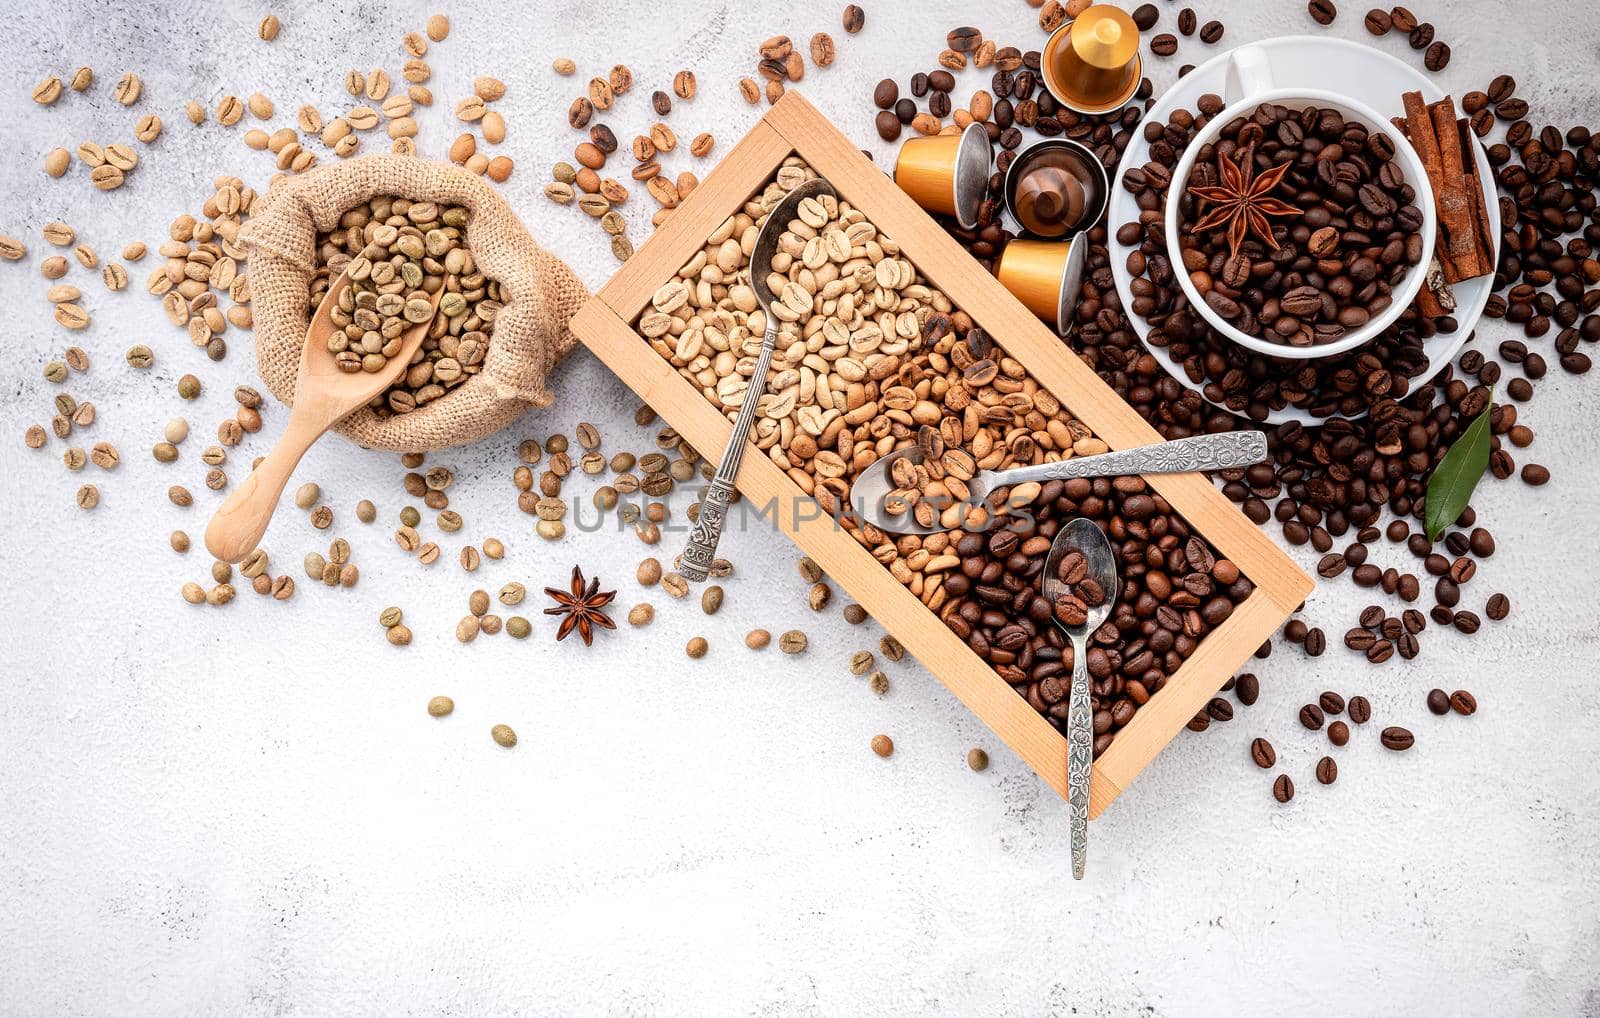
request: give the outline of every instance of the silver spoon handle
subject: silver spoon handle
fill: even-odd
[[[774,351],[778,330],[769,310],[760,354],[718,468],[704,496],[680,562],[680,571],[687,579],[698,582],[706,579],[715,556],[727,510],[735,494],[735,481],[756,415],[759,398],[766,390],[767,374]]]
[[[991,477],[991,488],[1033,481],[1064,480],[1077,478],[1205,471],[1242,467],[1262,462],[1267,456],[1266,436],[1261,432],[1246,431],[1199,436],[998,472]]]
[[[1068,716],[1068,799],[1073,876],[1080,880],[1085,876],[1089,814],[1089,791],[1093,752],[1091,696],[1087,668],[1087,654],[1086,641],[1077,638],[1074,642],[1074,662]]]

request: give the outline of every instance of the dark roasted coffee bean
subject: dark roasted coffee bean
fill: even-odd
[[[1428,692],[1426,699],[1427,706],[1430,712],[1436,715],[1444,715],[1450,711],[1450,697],[1443,689],[1435,688]]]
[[[1475,713],[1477,709],[1477,703],[1475,697],[1469,692],[1465,690],[1458,690],[1450,695],[1449,702],[1451,708],[1458,714],[1465,716],[1469,716]]]
[[[874,90],[873,97],[874,104],[881,110],[890,110],[899,98],[899,91],[897,83],[891,78],[885,78],[878,83]]]
[[[1313,20],[1322,26],[1330,25],[1337,16],[1337,8],[1331,0],[1310,0],[1308,11]]]
[[[1234,691],[1240,703],[1246,706],[1251,706],[1255,704],[1259,696],[1259,681],[1256,675],[1252,673],[1241,673],[1236,679]]]
[[[1268,769],[1275,765],[1276,759],[1275,749],[1267,739],[1258,737],[1251,741],[1250,751],[1253,762],[1260,768]]]
[[[1486,616],[1493,621],[1503,621],[1510,613],[1510,603],[1508,597],[1502,593],[1495,593],[1488,599],[1485,609]]]
[[[1381,625],[1386,613],[1381,605],[1370,605],[1362,610],[1358,619],[1360,625],[1368,629],[1374,629]]]
[[[1364,25],[1368,32],[1375,36],[1382,36],[1388,33],[1392,27],[1392,19],[1389,13],[1380,9],[1373,9],[1368,11],[1365,17]]]
[[[878,112],[875,117],[875,126],[879,135],[883,140],[892,142],[898,139],[902,131],[902,124],[899,118],[892,111],[885,109]]]
[[[1454,627],[1460,632],[1466,635],[1471,635],[1477,632],[1482,624],[1478,614],[1469,610],[1457,611],[1453,623]]]
[[[1332,745],[1341,747],[1347,744],[1349,740],[1349,727],[1344,721],[1340,720],[1329,723],[1327,730],[1327,734],[1329,741]]]
[[[1225,31],[1225,26],[1219,21],[1213,20],[1202,25],[1199,31],[1199,37],[1204,44],[1213,44],[1221,40]]]
[[[1319,705],[1325,714],[1332,715],[1342,714],[1346,705],[1343,697],[1338,693],[1331,691],[1326,691],[1319,697]]]
[[[1304,644],[1305,654],[1310,657],[1317,657],[1323,654],[1326,648],[1326,639],[1324,631],[1319,627],[1313,627],[1308,630]]]
[[[1170,33],[1162,33],[1150,38],[1150,50],[1155,56],[1166,57],[1172,56],[1177,51],[1177,38]]]
[[[1394,751],[1404,751],[1410,749],[1414,744],[1414,735],[1408,730],[1398,725],[1384,728],[1381,734],[1381,741],[1384,747]]]
[[[1197,17],[1193,9],[1188,6],[1179,11],[1177,22],[1178,31],[1185,37],[1192,36],[1197,28]]]
[[[1323,711],[1315,704],[1305,704],[1299,711],[1299,721],[1306,729],[1316,731],[1322,728],[1324,721]]]
[[[1429,71],[1438,72],[1448,65],[1451,55],[1450,47],[1442,41],[1433,41],[1426,49],[1424,61],[1425,66]]]
[[[1424,50],[1433,42],[1435,30],[1433,24],[1426,22],[1422,22],[1408,34],[1408,42],[1413,50]]]
[[[1331,785],[1336,781],[1338,772],[1337,764],[1330,756],[1323,756],[1316,765],[1315,774],[1318,783],[1325,785]]]
[[[1491,104],[1498,104],[1510,98],[1515,94],[1517,83],[1511,75],[1502,74],[1495,77],[1491,82],[1486,91],[1487,97]]]
[[[917,98],[921,98],[925,96],[929,90],[930,86],[930,78],[928,74],[923,72],[917,72],[912,77],[910,81],[910,90],[913,96]]]
[[[1409,33],[1417,27],[1418,21],[1415,15],[1407,8],[1403,6],[1394,6],[1390,12],[1391,20],[1394,30],[1404,33]]]
[[[951,29],[947,34],[947,44],[950,49],[960,53],[970,53],[978,49],[983,42],[983,32],[976,27],[966,26]]]
[[[1501,120],[1509,122],[1522,120],[1527,116],[1529,109],[1528,103],[1524,100],[1514,96],[1496,104],[1495,109],[1495,116]]]
[[[1210,727],[1210,718],[1208,714],[1202,710],[1189,720],[1186,726],[1190,731],[1197,732],[1204,732]]]
[[[1521,470],[1521,479],[1530,486],[1542,486],[1550,480],[1550,471],[1545,467],[1538,464],[1525,464]]]
[[[1155,5],[1150,3],[1144,3],[1133,10],[1131,16],[1135,24],[1140,31],[1148,31],[1159,21],[1159,12]]]
[[[1227,722],[1233,720],[1233,706],[1229,701],[1220,697],[1214,697],[1208,703],[1206,711],[1213,720],[1220,722]]]
[[[1286,803],[1292,800],[1295,791],[1293,783],[1287,774],[1280,773],[1273,782],[1273,796],[1280,803]]]
[[[1367,698],[1361,695],[1357,695],[1349,698],[1347,709],[1349,719],[1355,724],[1364,725],[1371,719],[1371,706]]]
[[[928,73],[928,88],[935,92],[949,93],[954,90],[955,81],[954,77],[949,71],[941,69]]]
[[[1375,664],[1380,664],[1389,660],[1394,655],[1394,645],[1390,640],[1384,639],[1376,642],[1366,650],[1365,655],[1368,661]]]

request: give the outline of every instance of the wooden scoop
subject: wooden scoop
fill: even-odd
[[[428,331],[444,291],[442,287],[431,296],[432,312],[427,320],[414,324],[403,333],[401,349],[378,373],[340,371],[326,341],[336,329],[330,314],[351,281],[346,274],[340,273],[312,318],[303,347],[289,423],[283,435],[257,468],[232,493],[214,515],[204,536],[207,549],[219,560],[236,563],[256,548],[265,532],[289,478],[308,448],[340,419],[388,389],[406,370]]]

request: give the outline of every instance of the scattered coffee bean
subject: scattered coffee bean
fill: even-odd
[[[1308,11],[1313,20],[1324,26],[1329,25],[1336,19],[1338,11],[1332,0],[1310,0]]]
[[[1333,784],[1337,778],[1338,769],[1335,761],[1330,756],[1323,756],[1317,763],[1315,771],[1316,778],[1319,783],[1325,785]]]
[[[1392,726],[1382,730],[1380,738],[1383,746],[1388,749],[1395,751],[1404,751],[1410,749],[1414,744],[1414,736],[1407,728]]]
[[[1286,803],[1293,799],[1295,793],[1294,784],[1287,774],[1280,773],[1273,782],[1273,796],[1280,803]]]
[[[1250,751],[1252,759],[1256,766],[1263,769],[1269,769],[1276,764],[1276,754],[1274,748],[1268,740],[1260,736],[1251,741]]]
[[[1450,695],[1449,702],[1450,707],[1458,714],[1465,716],[1469,716],[1475,713],[1477,709],[1477,703],[1474,695],[1465,690],[1458,690]]]

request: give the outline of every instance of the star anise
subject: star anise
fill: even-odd
[[[1217,164],[1223,186],[1190,186],[1187,193],[1213,203],[1214,207],[1192,227],[1194,233],[1203,233],[1227,226],[1230,255],[1237,256],[1241,245],[1252,232],[1271,248],[1277,247],[1267,216],[1301,215],[1303,210],[1269,196],[1291,168],[1292,163],[1282,163],[1252,178],[1253,147],[1243,150],[1237,163],[1222,155],[1218,155]]]
[[[544,615],[562,616],[556,637],[559,642],[575,630],[586,646],[591,646],[595,627],[614,630],[615,625],[604,609],[615,597],[616,591],[599,592],[599,579],[591,579],[586,583],[580,567],[575,566],[572,571],[570,592],[551,587],[545,587],[545,593],[557,602],[556,606],[544,609]]]

